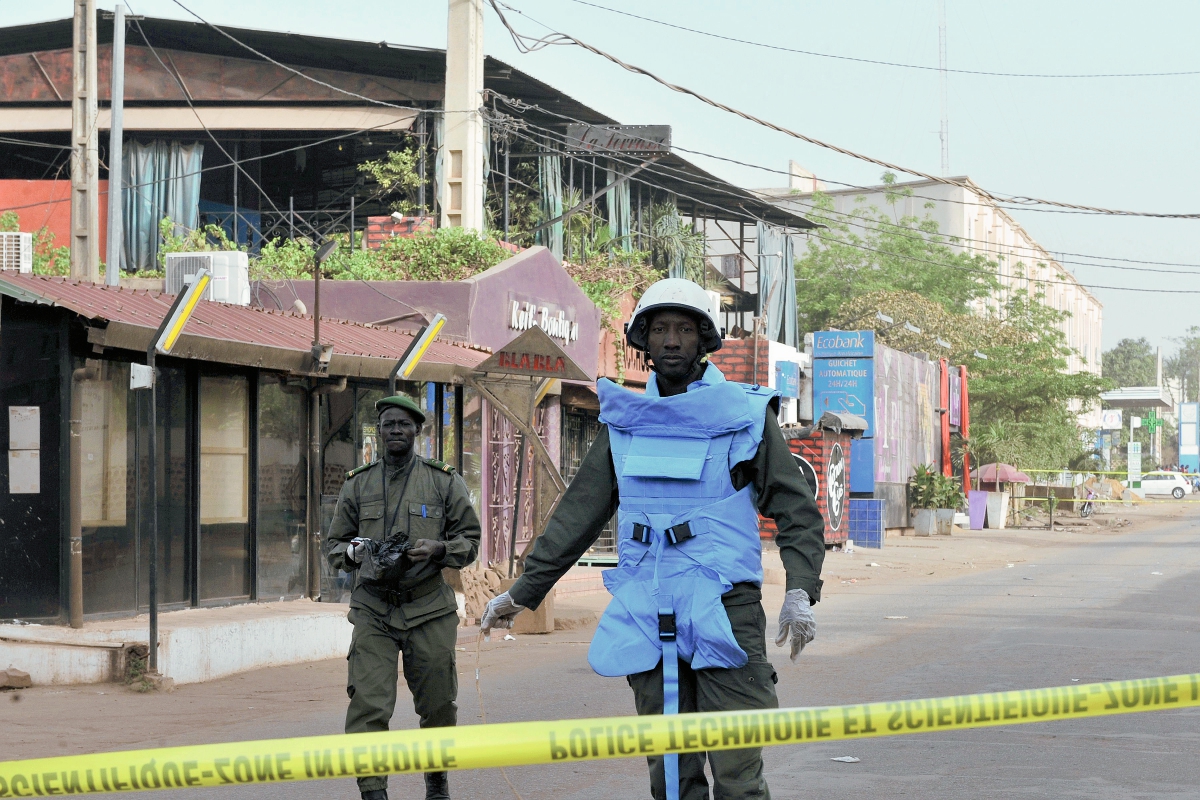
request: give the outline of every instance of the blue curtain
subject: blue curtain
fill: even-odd
[[[543,221],[553,219],[563,214],[562,158],[557,155],[543,155],[538,158],[538,170],[540,194],[539,204]],[[563,237],[564,227],[563,222],[559,221],[536,232],[535,237],[536,243],[546,246],[560,262],[563,257]]]
[[[202,143],[156,140],[146,143],[129,140],[123,146],[123,180],[124,238],[121,268],[128,271],[158,270],[159,225],[164,217],[169,217],[176,226],[194,230],[199,224],[199,201],[203,147]]]
[[[758,306],[758,315],[766,318],[767,339],[797,347],[798,335],[797,329],[794,248],[793,238],[783,230],[760,222],[757,226]]]
[[[623,250],[627,251],[631,250],[631,235],[630,181],[626,180],[606,192],[606,201],[608,208],[609,228],[613,238],[619,240],[619,247]],[[607,169],[607,183],[611,186],[621,174],[613,169]]]

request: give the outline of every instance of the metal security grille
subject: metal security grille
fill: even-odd
[[[0,270],[9,270],[24,273],[32,272],[32,234],[25,232],[1,232],[0,237]]]
[[[569,484],[578,472],[585,456],[598,435],[601,427],[597,416],[586,412],[565,411],[562,420],[562,456],[563,478]],[[581,562],[587,561],[594,557],[616,556],[616,518],[612,517],[607,524],[595,544],[585,555]]]

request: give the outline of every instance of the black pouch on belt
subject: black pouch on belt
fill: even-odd
[[[412,544],[407,534],[390,536],[381,542],[369,540],[365,544],[365,550],[359,570],[360,577],[364,582],[393,587],[403,575],[407,567],[406,555]]]

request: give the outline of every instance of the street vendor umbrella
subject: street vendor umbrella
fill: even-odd
[[[986,483],[1031,483],[1031,478],[1011,465],[1002,463],[985,464],[971,473],[971,477]]]

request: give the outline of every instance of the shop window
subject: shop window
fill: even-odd
[[[455,424],[456,411],[455,407],[457,396],[454,386],[443,386],[442,428],[442,444],[441,453],[437,458],[457,468],[457,444]]]
[[[83,551],[84,613],[136,611],[137,568],[135,517],[133,438],[136,432],[136,413],[130,414],[129,365],[103,361],[99,379],[80,383],[75,390],[80,392],[81,428],[81,506]]]
[[[388,395],[385,388],[368,388],[360,387],[355,390],[356,394],[356,408],[355,443],[357,455],[356,466],[372,463],[383,458],[377,423],[378,413],[375,409],[375,403]]]
[[[347,473],[361,463],[361,449],[356,430],[360,404],[357,389],[352,386],[343,391],[321,396],[321,440],[322,472],[320,506],[322,546],[318,567],[320,571],[320,597],[322,602],[348,602],[353,580],[348,572],[332,570],[325,555],[324,537],[331,524],[339,495]]]
[[[194,514],[190,457],[191,441],[188,402],[189,395],[187,373],[183,367],[158,367],[156,380],[157,462],[157,530],[158,548],[157,597],[160,608],[190,604],[192,597],[190,564]],[[150,533],[148,498],[149,482],[149,463],[148,436],[142,432],[148,423],[150,391],[132,392],[136,412],[135,439],[138,454],[137,491],[146,513],[141,514],[138,553],[138,606],[141,611],[148,608],[149,595]]]
[[[477,512],[481,513],[483,440],[483,407],[482,396],[471,387],[464,387],[462,393],[462,458],[461,473],[470,495],[471,501]]]
[[[230,598],[244,598],[250,595],[250,531],[248,511],[249,445],[249,382],[245,376],[201,376],[199,386],[200,446],[200,490],[199,591],[201,601]]]
[[[257,597],[263,601],[302,596],[305,592],[308,417],[307,395],[302,392],[285,392],[275,375],[263,375],[259,381],[256,510]]]
[[[424,458],[441,460],[441,456],[437,449],[437,440],[438,422],[436,411],[437,383],[429,382],[419,386],[419,391],[416,398],[426,418],[426,422],[420,432],[415,448],[416,453]]]

